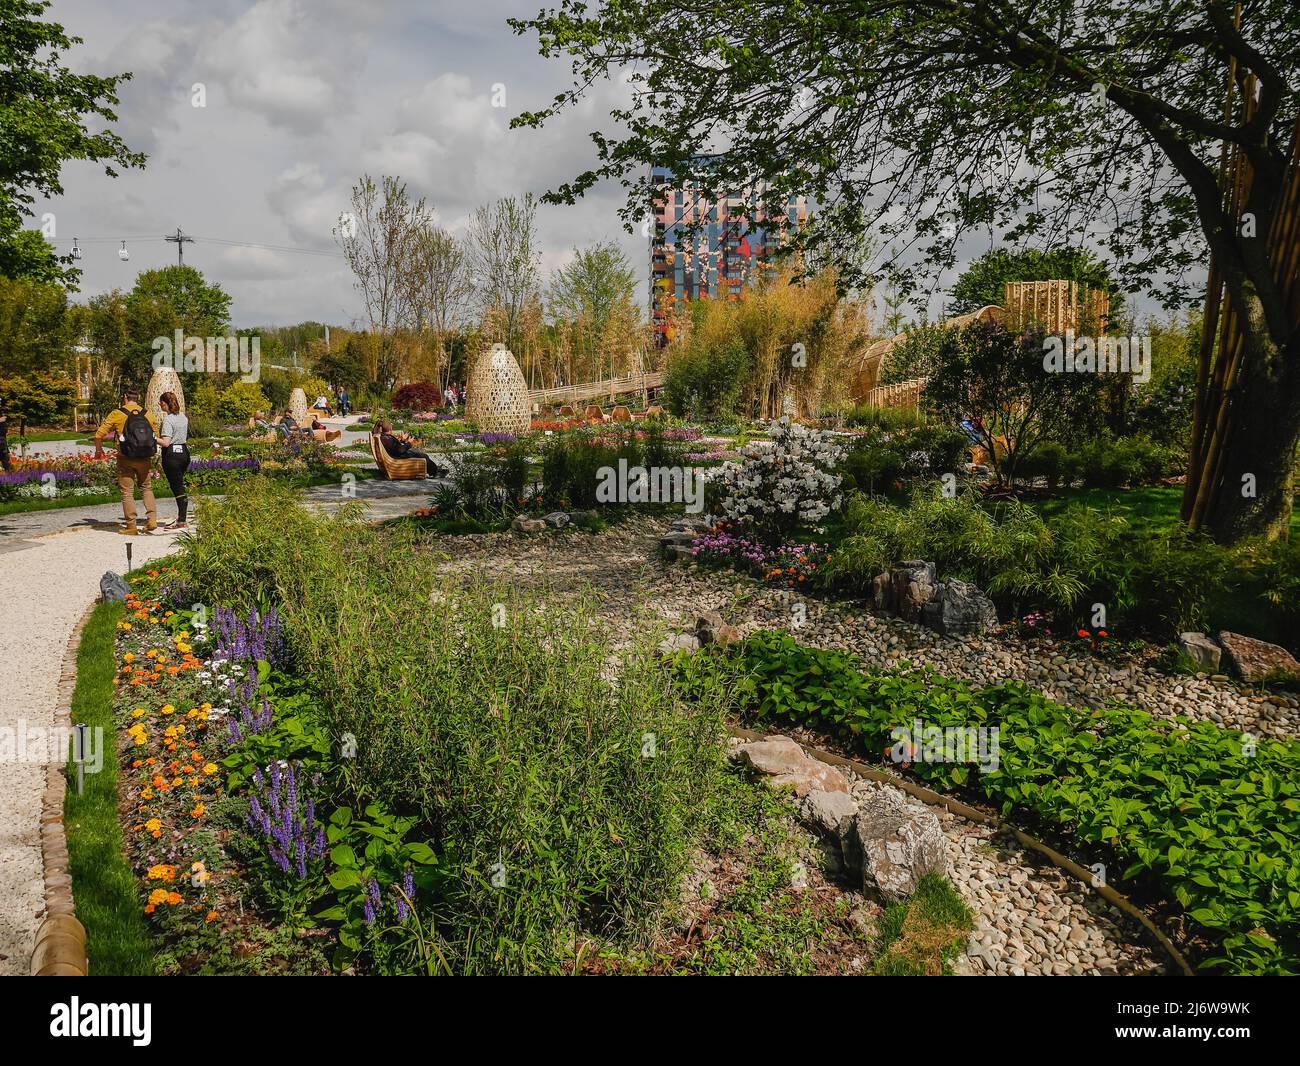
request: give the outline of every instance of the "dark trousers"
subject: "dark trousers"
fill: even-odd
[[[163,449],[161,460],[163,472],[174,495],[178,511],[178,521],[186,523],[187,517],[188,499],[184,482],[184,477],[191,460],[187,445],[181,444],[179,453],[172,445]]]
[[[409,449],[393,457],[403,459],[420,458],[425,460],[426,466],[427,476],[432,477],[440,476],[441,470],[429,456],[421,451],[413,449]]]
[[[9,472],[11,468],[11,460],[7,437],[0,437],[0,466],[5,472]]]

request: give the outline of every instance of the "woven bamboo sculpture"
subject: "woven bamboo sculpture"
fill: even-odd
[[[503,344],[497,343],[478,358],[467,384],[466,420],[477,425],[482,432],[524,434],[531,428],[531,402],[525,378],[513,354]]]
[[[186,408],[184,395],[180,379],[176,371],[170,367],[163,366],[156,369],[152,375],[146,391],[144,407],[146,411],[151,412],[160,426],[164,414],[160,402],[161,395],[167,392],[173,393],[177,398],[180,408],[180,412],[184,413]]]
[[[299,426],[310,425],[307,401],[304,390],[300,387],[295,387],[291,392],[289,400],[289,413]]]

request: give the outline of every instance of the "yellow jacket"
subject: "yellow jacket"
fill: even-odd
[[[111,412],[97,430],[94,437],[95,442],[98,446],[105,437],[112,433],[116,434],[120,448],[121,436],[125,427],[127,412],[141,412],[142,408],[137,403],[128,403]],[[159,431],[159,426],[153,414],[148,411],[142,411],[157,436]]]

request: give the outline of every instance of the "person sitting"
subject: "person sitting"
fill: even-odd
[[[443,471],[427,454],[414,448],[408,434],[404,432],[394,432],[391,422],[383,422],[379,427],[381,444],[389,456],[395,459],[421,458],[425,460],[427,477],[438,477]]]
[[[323,411],[327,417],[332,417],[332,410],[328,400],[324,393],[317,396],[313,406],[313,410]]]
[[[297,435],[309,433],[309,431],[301,428],[290,412],[286,412],[281,418],[277,424],[276,428],[286,436],[286,438],[291,438]]]

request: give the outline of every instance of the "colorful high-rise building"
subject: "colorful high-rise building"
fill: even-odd
[[[656,346],[662,347],[672,339],[673,312],[682,300],[713,299],[739,300],[745,289],[775,272],[775,256],[787,227],[802,227],[807,221],[806,199],[800,195],[788,198],[784,215],[776,218],[759,210],[750,218],[751,205],[762,197],[762,185],[745,195],[730,196],[709,201],[698,194],[693,184],[676,182],[670,169],[654,166],[650,178],[659,192],[653,229],[650,235],[650,311]]]

